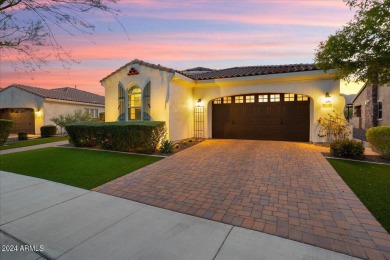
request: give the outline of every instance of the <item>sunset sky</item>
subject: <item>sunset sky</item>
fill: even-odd
[[[71,51],[73,58],[79,62],[72,65],[70,69],[64,69],[61,64],[54,62],[42,70],[33,73],[16,72],[13,66],[17,61],[1,55],[0,88],[15,83],[45,88],[72,87],[104,95],[104,88],[100,86],[99,80],[128,62],[136,58],[149,62],[180,70],[199,66],[217,69],[239,66],[288,64],[295,63],[312,63],[315,51],[320,41],[324,40],[352,19],[354,11],[349,9],[342,0],[269,0],[247,1],[242,0],[232,1],[187,1],[123,0],[113,7],[122,10],[118,18],[126,31],[111,17],[102,15],[90,15],[88,20],[97,26],[94,35],[72,37],[57,29],[56,37],[66,50]]]

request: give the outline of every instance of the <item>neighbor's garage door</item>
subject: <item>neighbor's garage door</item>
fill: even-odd
[[[218,98],[213,101],[212,110],[212,130],[213,138],[240,139],[272,140],[295,141],[309,141],[310,107],[310,102],[308,97],[303,95],[289,94],[251,94],[237,96]]]
[[[36,133],[35,132],[35,128],[34,113],[33,109],[25,108],[19,108],[15,109],[0,109],[0,117],[1,119],[5,119],[12,120],[14,123],[13,128],[11,132],[14,133],[24,132],[32,134]]]

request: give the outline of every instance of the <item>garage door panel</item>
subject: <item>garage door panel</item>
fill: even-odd
[[[0,109],[0,117],[1,119],[5,119],[12,120],[14,123],[13,128],[10,133],[15,133],[24,132],[32,134],[36,133],[35,132],[35,120],[34,113],[33,109],[27,108],[3,108],[5,109]]]
[[[303,141],[309,141],[309,124],[310,118],[309,101],[297,101],[283,102],[281,93],[281,102],[275,102],[235,103],[219,105],[213,103],[212,114],[212,124],[213,138],[253,139],[268,140]]]

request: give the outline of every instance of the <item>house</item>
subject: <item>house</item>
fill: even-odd
[[[370,84],[365,84],[352,101],[353,105],[353,116],[350,122],[354,128],[359,129],[367,129],[371,127],[380,126],[390,126],[390,87],[382,86],[384,87],[375,87]]]
[[[335,81],[332,73],[325,73],[317,68],[312,64],[300,64],[273,66],[257,66],[239,67],[217,70],[200,67],[180,71],[135,59],[116,70],[101,80],[101,84],[105,89],[106,104],[105,109],[105,121],[152,120],[165,121],[167,125],[168,139],[175,141],[193,137],[206,138],[252,139],[320,142],[325,140],[318,136],[318,127],[317,120],[321,117],[325,117],[334,110],[342,114],[345,103],[345,99],[340,95],[340,81]]]
[[[69,87],[52,89],[46,89],[16,84],[6,87],[0,91],[0,118],[13,120],[14,122],[12,133],[25,132],[32,134],[40,134],[40,127],[44,125],[54,124],[50,119],[61,114],[71,113],[77,109],[85,109],[94,118],[98,118],[100,112],[104,112],[104,97],[99,95]]]

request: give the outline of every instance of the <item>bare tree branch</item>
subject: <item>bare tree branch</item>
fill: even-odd
[[[2,56],[14,57],[16,54],[21,66],[28,70],[34,70],[40,68],[48,63],[48,58],[53,55],[55,59],[60,61],[64,67],[69,67],[72,63],[76,62],[72,57],[69,51],[65,50],[57,38],[60,31],[72,36],[94,34],[95,26],[87,20],[86,15],[95,14],[99,12],[110,15],[117,22],[124,28],[117,18],[119,11],[110,6],[116,4],[118,0],[0,0],[0,50]],[[51,49],[50,54],[44,51],[48,47]]]

